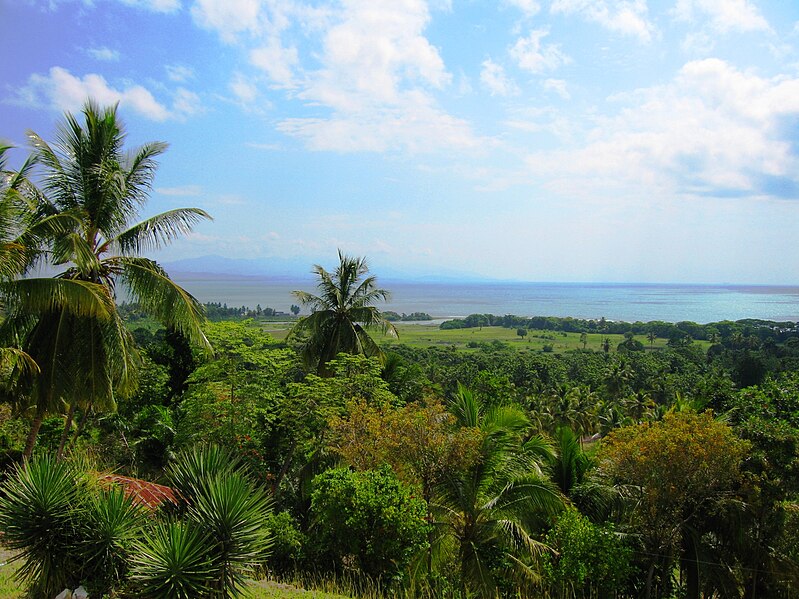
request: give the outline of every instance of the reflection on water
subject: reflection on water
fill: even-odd
[[[637,321],[663,320],[672,322],[687,320],[703,323],[728,319],[758,318],[779,321],[799,321],[799,287],[779,286],[750,286],[579,284],[523,283],[412,283],[380,280],[380,284],[392,292],[392,299],[383,307],[401,313],[426,312],[437,318],[464,316],[473,313],[513,314],[527,316],[533,315]],[[294,282],[253,277],[241,278],[228,277],[217,279],[206,276],[198,278],[187,275],[176,275],[175,279],[203,302],[218,301],[233,306],[270,307],[287,312],[291,304],[297,302],[291,294],[291,290],[300,289],[313,292],[313,283],[306,280]]]

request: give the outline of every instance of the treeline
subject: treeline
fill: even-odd
[[[384,319],[391,322],[403,321],[407,322],[420,321],[427,321],[432,320],[432,316],[423,312],[413,312],[409,314],[403,313],[399,313],[392,311],[384,311],[381,313]]]
[[[689,336],[693,339],[717,342],[735,338],[736,336],[747,337],[753,336],[762,341],[769,339],[781,342],[793,337],[799,337],[799,323],[791,322],[778,322],[754,319],[746,319],[735,321],[723,321],[703,324],[687,321],[672,323],[663,321],[631,322],[607,320],[603,318],[597,319],[583,319],[545,316],[523,317],[512,315],[472,314],[464,318],[448,320],[439,325],[442,330],[495,326],[564,332],[647,335],[652,332],[657,338],[669,339]]]
[[[291,314],[268,307],[263,307],[259,304],[254,308],[245,305],[239,306],[229,306],[225,303],[217,302],[207,302],[202,304],[207,319],[213,321],[236,319],[275,318],[288,318],[299,313],[299,306],[291,305]],[[133,323],[148,316],[138,303],[123,301],[118,307],[119,314],[127,321]]]

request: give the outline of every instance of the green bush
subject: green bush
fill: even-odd
[[[428,529],[425,503],[410,488],[399,481],[388,467],[384,466],[379,470],[352,472],[346,469],[332,469],[314,478],[311,509],[314,522],[312,544],[339,569],[353,562],[365,574],[375,579],[387,581],[400,575],[413,556],[425,546]]]
[[[546,543],[555,550],[556,554],[545,554],[543,563],[546,581],[553,596],[562,596],[570,590],[576,598],[613,596],[614,592],[623,589],[631,572],[630,562],[632,551],[614,531],[611,525],[595,525],[576,510],[570,509],[560,515],[555,525],[546,538]]]
[[[294,571],[298,566],[303,556],[303,548],[306,542],[305,535],[300,531],[296,521],[289,512],[285,511],[268,516],[266,525],[271,534],[273,545],[268,561],[269,568],[276,573],[284,574]]]

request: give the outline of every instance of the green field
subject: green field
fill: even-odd
[[[376,340],[387,348],[397,344],[404,344],[412,347],[451,346],[461,349],[477,349],[474,344],[501,342],[512,348],[522,351],[543,351],[545,346],[551,346],[551,351],[556,353],[583,348],[579,333],[566,333],[553,331],[529,330],[527,336],[523,338],[518,336],[515,328],[491,327],[443,330],[433,325],[400,323],[396,325],[399,332],[399,339],[383,336],[378,331],[373,334]],[[588,333],[585,348],[590,350],[601,351],[604,338],[609,338],[611,351],[616,351],[616,347],[624,340],[623,335],[613,334]],[[280,340],[285,338],[291,325],[287,323],[258,323],[262,328]],[[641,342],[647,350],[664,348],[668,344],[666,339],[656,339],[654,344],[650,344],[645,335],[639,335],[634,338]],[[710,346],[708,341],[696,341],[704,349]]]

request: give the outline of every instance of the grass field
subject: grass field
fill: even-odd
[[[269,581],[258,581],[251,584],[250,599],[349,599],[349,595],[344,595],[322,591],[308,590],[297,588],[291,585]],[[8,552],[0,551],[0,558],[4,561],[0,562],[0,599],[21,599],[23,595],[22,587],[14,581],[15,564],[9,565],[6,560],[11,556]]]
[[[494,326],[478,328],[443,330],[433,325],[400,323],[396,325],[399,333],[399,339],[383,336],[378,331],[374,335],[378,342],[387,348],[397,344],[404,344],[412,347],[453,346],[459,349],[478,349],[469,345],[499,341],[519,351],[544,351],[544,346],[551,346],[551,351],[556,353],[583,348],[579,333],[564,333],[552,331],[529,330],[527,336],[523,338],[518,336],[515,329]],[[597,333],[588,333],[585,348],[596,351],[601,351],[604,338],[608,337],[612,352],[624,339],[623,335],[605,335]],[[287,323],[259,323],[261,327],[276,338],[281,340],[285,338],[291,325]],[[641,342],[647,350],[665,348],[667,343],[667,339],[656,339],[652,345],[643,334],[634,338]],[[704,341],[697,341],[701,348],[706,349],[710,344]]]

